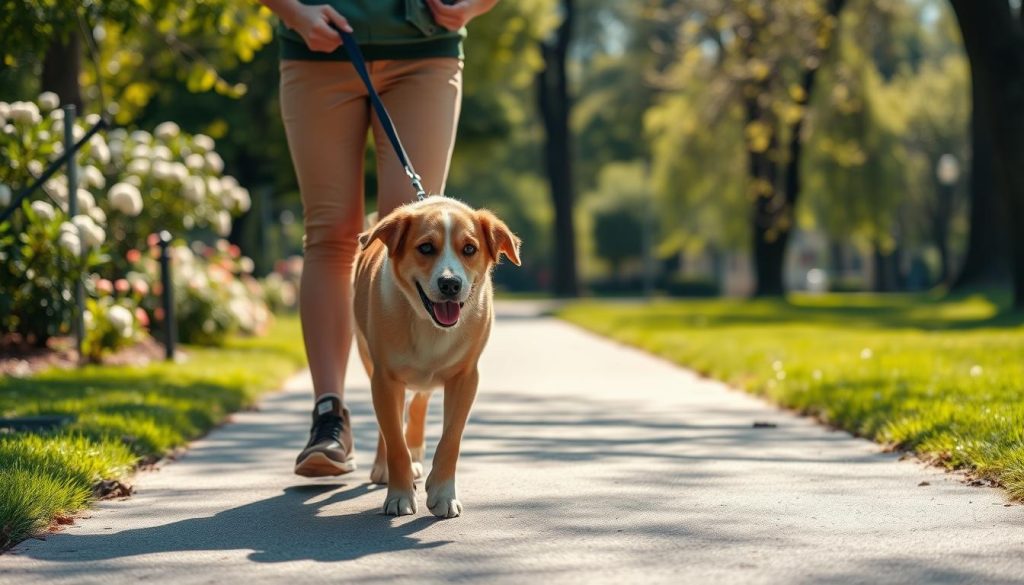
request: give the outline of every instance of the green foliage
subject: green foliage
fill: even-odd
[[[592,243],[595,254],[609,264],[613,278],[621,278],[623,265],[631,261],[642,261],[645,250],[645,231],[654,229],[653,202],[647,168],[642,162],[608,164],[601,170],[597,192],[587,197],[587,214],[592,224]],[[650,236],[653,242],[654,234],[650,232]]]
[[[640,305],[581,303],[567,307],[560,316],[582,326],[645,349],[876,441],[896,445],[953,468],[966,468],[981,477],[1001,482],[1017,500],[1024,498],[1024,453],[1021,449],[1024,425],[1024,365],[1018,357],[1024,352],[1024,322],[1020,313],[999,313],[997,305],[981,296],[937,302],[920,296],[831,296],[794,298],[789,301],[742,301],[662,302]]]
[[[74,417],[74,422],[62,430],[44,434],[21,433],[0,437],[0,550],[89,504],[96,481],[122,478],[141,460],[157,458],[219,424],[229,413],[251,404],[260,393],[275,388],[286,376],[304,364],[300,326],[296,318],[278,320],[268,336],[257,339],[231,339],[223,349],[184,348],[189,360],[183,363],[156,363],[143,367],[92,366],[76,371],[51,370],[29,378],[0,378],[0,416],[63,415]]]

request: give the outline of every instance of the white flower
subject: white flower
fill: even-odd
[[[185,228],[191,230],[195,225],[195,219],[191,214],[185,213],[182,218],[182,223]]]
[[[228,307],[233,316],[243,330],[251,332],[254,328],[254,323],[253,312],[248,301],[243,298],[233,298],[229,303]]]
[[[129,175],[124,178],[122,182],[130,184],[141,189],[142,185],[142,180],[139,176],[135,175]]]
[[[59,136],[63,137],[64,128],[64,124],[63,119],[56,119],[51,125],[51,130]],[[60,145],[62,148],[63,144],[59,142],[54,145]],[[61,112],[63,110],[55,110]]]
[[[58,95],[51,91],[46,91],[39,95],[37,100],[41,110],[48,112],[57,109],[60,105],[60,100]]]
[[[151,167],[150,161],[145,158],[135,158],[126,166],[126,171],[130,174],[139,176],[149,174]]]
[[[152,164],[152,176],[158,180],[169,180],[174,178],[174,173],[173,168],[169,162],[161,160],[155,160]]]
[[[85,122],[90,128],[96,125],[100,122],[101,118],[97,113],[91,113],[84,117]]]
[[[152,148],[151,153],[151,157],[154,159],[166,161],[170,161],[173,157],[171,150],[166,146],[162,144],[158,144]]]
[[[54,207],[46,201],[33,201],[30,207],[37,217],[44,222],[49,222],[53,220],[56,213]]]
[[[130,137],[133,142],[141,144],[148,144],[152,142],[152,136],[147,132],[143,130],[136,130],[130,133]]]
[[[112,305],[107,312],[107,317],[112,327],[120,333],[124,337],[131,337],[134,320],[131,310],[119,305]]]
[[[36,160],[30,160],[27,164],[27,168],[32,174],[37,176],[41,174],[44,169],[43,165],[40,161]]]
[[[180,183],[184,182],[189,176],[189,172],[186,166],[179,162],[171,162],[171,172],[175,180]]]
[[[239,264],[240,268],[244,273],[251,274],[255,269],[255,265],[253,260],[250,257],[244,256],[239,259]]]
[[[81,168],[84,181],[88,186],[101,189],[105,186],[106,181],[101,171],[94,166],[88,165]]]
[[[125,182],[121,182],[112,186],[108,194],[109,199],[112,207],[131,217],[138,216],[141,212],[143,207],[143,203],[140,191],[136,186]]]
[[[128,139],[129,136],[126,130],[122,128],[116,128],[107,133],[107,137],[108,141],[120,141],[122,142]]]
[[[183,182],[182,192],[183,196],[189,201],[193,203],[200,203],[204,199],[206,188],[206,184],[202,177],[192,176]]]
[[[98,224],[105,224],[107,220],[106,214],[101,207],[97,206],[89,210],[88,215]]]
[[[19,101],[11,104],[8,116],[12,121],[30,124],[37,124],[41,121],[41,117],[38,106],[34,103],[30,102]]]
[[[210,195],[215,197],[219,195],[223,189],[221,180],[220,180],[215,177],[208,177],[206,180],[207,191]]]
[[[201,155],[196,153],[188,154],[185,160],[185,164],[187,168],[193,171],[198,171],[202,170],[205,166],[205,158]]]
[[[150,159],[152,150],[146,144],[138,143],[131,148],[130,155],[133,159]]]
[[[193,136],[193,142],[195,146],[203,152],[208,152],[213,150],[215,146],[214,140],[209,136],[202,134],[197,134]]]
[[[249,210],[251,206],[251,199],[248,190],[242,187],[237,187],[231,190],[232,203],[234,208],[243,213]]]
[[[90,146],[90,153],[96,161],[103,165],[109,164],[111,157],[111,150],[106,142],[100,134],[96,134],[91,137],[89,142]]]
[[[165,141],[177,137],[180,133],[180,128],[175,122],[168,121],[158,125],[154,130],[153,134],[159,139]]]
[[[95,207],[95,200],[91,192],[84,189],[79,188],[76,192],[77,205],[80,213],[88,214],[90,210]]]
[[[110,156],[114,159],[119,160],[123,159],[124,149],[124,142],[119,140],[110,140],[108,143],[108,148]]]
[[[0,208],[6,208],[10,203],[12,195],[11,189],[7,185],[0,183]]]
[[[73,140],[77,143],[79,141],[83,138],[85,134],[85,130],[80,126],[76,124],[73,128],[72,131]]]
[[[975,378],[980,377],[983,373],[983,368],[979,365],[973,365],[970,369],[970,376]]]
[[[869,348],[863,348],[860,354],[861,359],[866,360],[870,360],[873,356],[873,351]]]
[[[59,203],[66,203],[68,196],[68,190],[65,177],[60,177],[58,178],[53,178],[46,181],[43,186],[43,189],[48,195]]]
[[[207,168],[216,174],[223,172],[224,166],[223,159],[215,152],[210,151],[205,154],[206,164],[207,162]]]
[[[103,229],[96,224],[90,216],[81,214],[75,216],[71,219],[71,223],[78,228],[85,245],[90,248],[99,246],[105,241],[105,233]]]
[[[10,111],[10,105],[6,102],[0,101],[0,126],[4,125],[9,115]]]
[[[50,119],[57,121],[63,121],[65,116],[63,109],[54,109],[49,113]]]
[[[58,244],[74,256],[81,256],[81,243],[77,234],[69,231],[63,231],[58,238]]]
[[[236,179],[233,176],[227,175],[221,178],[221,185],[224,190],[229,190],[233,189],[239,185]]]
[[[226,237],[230,234],[231,228],[231,215],[226,211],[221,211],[217,212],[212,226],[217,234],[222,237]]]
[[[37,132],[37,140],[41,143],[49,142],[51,137],[49,132],[45,130],[41,130]]]

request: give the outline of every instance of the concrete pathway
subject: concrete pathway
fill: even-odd
[[[86,519],[43,541],[28,541],[0,559],[0,584],[239,583],[584,583],[1024,583],[1024,506],[1010,506],[1000,490],[963,486],[955,476],[880,452],[878,445],[824,428],[644,354],[514,306],[504,308],[482,365],[482,388],[466,436],[459,480],[465,515],[441,522],[429,515],[420,489],[420,514],[396,519],[380,515],[384,491],[367,483],[375,431],[367,381],[360,369],[351,369],[348,395],[354,414],[360,470],[342,479],[309,481],[290,474],[293,458],[305,441],[311,384],[304,374],[262,402],[259,412],[236,414],[233,422],[197,442],[182,459],[137,476],[137,496],[99,504]],[[440,394],[431,408],[428,442],[439,437]],[[777,428],[752,428],[755,421],[775,423]]]

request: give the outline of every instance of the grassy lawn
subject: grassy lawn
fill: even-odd
[[[190,359],[184,363],[156,363],[142,367],[91,366],[80,370],[50,370],[28,378],[0,378],[0,417],[56,414],[73,416],[73,422],[59,431],[41,434],[17,433],[0,437],[0,551],[86,506],[98,480],[123,478],[141,461],[159,458],[171,449],[197,437],[224,420],[229,413],[251,405],[260,393],[274,389],[289,375],[305,364],[298,317],[279,317],[266,337],[233,339],[223,348],[183,347]]]
[[[586,301],[566,306],[559,316],[593,331],[642,348],[865,437],[910,450],[954,468],[962,468],[1003,485],[1016,500],[1024,498],[1024,314],[1000,312],[997,304],[981,296],[939,301],[919,296],[830,295],[821,297],[792,297],[789,302],[721,300],[636,303]]]

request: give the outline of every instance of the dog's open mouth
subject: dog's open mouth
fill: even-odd
[[[417,290],[426,310],[431,317],[439,326],[447,328],[453,326],[458,322],[462,308],[464,304],[453,301],[434,302],[430,300],[418,282],[415,282]]]

